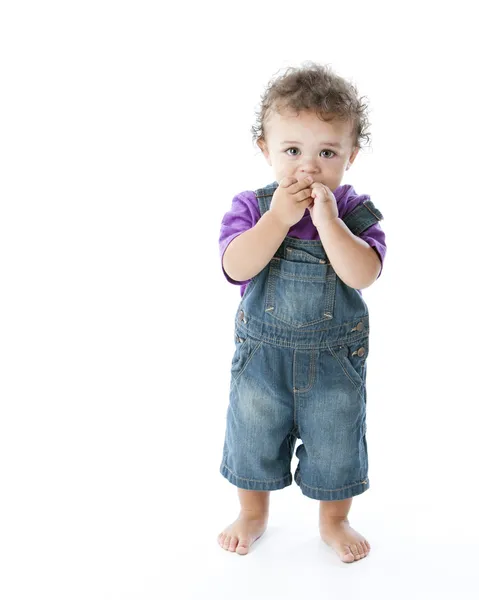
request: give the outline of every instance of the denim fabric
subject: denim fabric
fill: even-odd
[[[298,465],[294,478],[305,496],[321,500],[341,500],[360,494],[369,488],[366,432],[366,362],[369,351],[369,316],[366,304],[360,293],[342,282],[331,265],[320,240],[302,240],[286,237],[270,263],[248,283],[237,311],[235,323],[235,352],[232,360],[230,393],[221,473],[237,487],[252,490],[276,490],[292,484],[291,462],[297,438],[302,442],[297,448]],[[384,217],[369,200],[359,206],[343,220],[356,235]],[[272,196],[278,184],[275,183],[255,191],[262,215],[269,209]]]

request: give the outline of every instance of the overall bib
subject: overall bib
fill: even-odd
[[[238,308],[235,323],[235,351],[231,368],[230,402],[228,407],[223,458],[220,471],[231,483],[242,489],[265,491],[280,489],[292,484],[291,463],[297,438],[302,441],[296,451],[298,463],[294,478],[304,495],[319,500],[342,500],[362,493],[369,488],[366,434],[366,363],[369,347],[369,314],[366,304],[358,290],[349,287],[336,275],[320,240],[302,240],[286,236],[270,263],[249,282]],[[384,217],[368,199],[343,219],[350,230],[357,235]],[[255,192],[262,215],[269,210],[272,197],[279,183],[275,182]]]

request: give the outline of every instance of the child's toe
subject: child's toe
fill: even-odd
[[[361,558],[362,552],[362,548],[361,546],[357,544],[354,544],[351,546],[351,550],[354,556],[355,561],[356,560],[358,560]]]
[[[249,550],[249,546],[248,541],[247,539],[240,539],[237,547],[236,550],[237,553],[242,555],[247,554]]]
[[[229,548],[230,540],[231,542],[231,537],[226,535],[223,541],[223,549],[227,550]]]
[[[355,558],[350,547],[351,546],[343,546],[343,550],[340,555],[343,562],[354,562]]]
[[[236,537],[231,537],[228,549],[229,551],[233,552],[235,551],[238,544],[238,538]]]

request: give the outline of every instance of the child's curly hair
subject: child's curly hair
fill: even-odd
[[[259,140],[265,141],[264,123],[272,110],[279,111],[287,107],[296,111],[311,110],[316,111],[319,117],[328,122],[334,119],[346,121],[351,120],[353,124],[354,146],[362,148],[361,140],[370,141],[370,133],[366,130],[370,125],[367,115],[368,111],[365,97],[359,98],[357,90],[355,86],[333,72],[329,66],[307,61],[299,67],[289,67],[281,77],[273,78],[268,84],[264,93],[261,97],[260,109],[256,113],[256,124],[252,126],[253,143],[257,144]]]

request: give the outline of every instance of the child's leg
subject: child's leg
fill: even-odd
[[[365,538],[349,526],[349,522],[347,518],[352,502],[352,498],[338,501],[320,501],[320,530],[321,538],[336,551],[343,562],[353,562],[365,557],[369,552],[370,546]]]
[[[240,514],[236,521],[224,530],[218,537],[218,543],[226,550],[240,554],[247,554],[252,543],[260,537],[265,531],[267,524],[269,512],[269,498],[270,492],[256,491],[242,489],[238,488],[238,492],[241,508]]]

